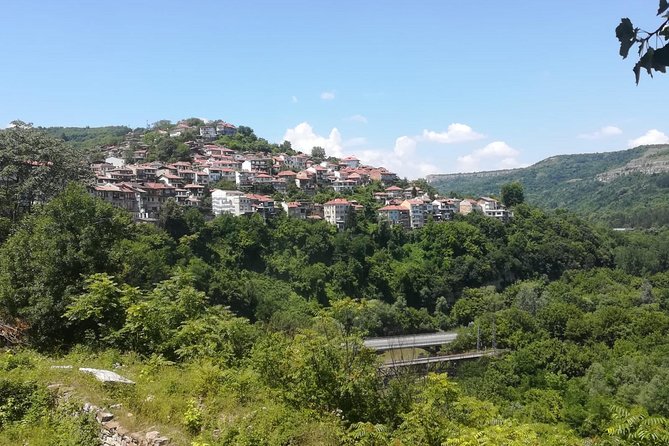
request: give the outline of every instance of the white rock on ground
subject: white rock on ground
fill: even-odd
[[[99,381],[106,382],[110,382],[128,384],[135,384],[134,382],[114,372],[106,370],[89,368],[79,368],[79,371],[86,373],[94,375]]]

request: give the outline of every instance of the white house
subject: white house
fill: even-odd
[[[111,164],[115,167],[118,168],[122,167],[126,164],[124,159],[123,158],[115,157],[109,157],[105,159],[105,163]]]
[[[235,216],[240,216],[246,214],[252,213],[251,201],[243,192],[235,190],[226,190],[214,189],[211,194],[212,206],[212,211],[216,217],[223,214],[231,214]]]
[[[412,229],[421,227],[425,225],[426,219],[426,206],[424,201],[420,199],[414,198],[415,199],[406,200],[401,203],[401,206],[409,211],[410,221],[410,226]]]
[[[352,206],[348,200],[342,198],[338,198],[327,202],[323,204],[324,218],[327,222],[336,226],[339,230],[343,230],[346,225],[346,221]]]

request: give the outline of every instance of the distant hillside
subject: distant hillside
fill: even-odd
[[[627,150],[612,152],[553,156],[526,168],[485,172],[454,174],[439,174],[427,176],[428,182],[444,194],[458,193],[468,195],[497,195],[502,184],[517,180],[523,184],[527,202],[549,209],[564,208],[581,213],[592,219],[606,222],[615,227],[649,227],[669,224],[669,145],[642,146]]]
[[[124,136],[133,130],[125,126],[108,126],[106,127],[48,127],[46,128],[40,127],[40,129],[55,137],[60,138],[78,148],[91,148],[119,144],[124,140]]]

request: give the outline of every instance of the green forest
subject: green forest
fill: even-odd
[[[410,231],[376,222],[371,187],[358,190],[355,196],[364,207],[346,231],[339,232],[327,222],[277,218],[223,216],[210,220],[197,211],[175,208],[156,225],[133,223],[129,214],[87,194],[76,148],[29,127],[0,131],[2,169],[0,274],[0,445],[97,445],[98,425],[78,409],[85,401],[113,409],[118,420],[130,429],[156,428],[178,445],[669,445],[669,229],[616,232],[564,210],[550,211],[522,203],[514,207],[514,218],[507,224],[475,213]],[[378,370],[383,358],[362,345],[363,337],[432,332],[439,330],[457,330],[457,341],[442,348],[440,354],[495,347],[504,351],[500,356],[460,362],[426,375],[414,369],[387,375]],[[112,368],[137,383],[126,387],[101,384],[76,372],[77,367]],[[33,207],[21,206],[23,194],[37,179],[52,176],[62,187]],[[36,168],[11,176],[27,159],[44,161]],[[70,365],[74,370],[52,367]]]

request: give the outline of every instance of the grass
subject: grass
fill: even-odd
[[[212,361],[202,361],[176,365],[158,357],[143,359],[136,355],[109,351],[95,353],[84,350],[76,350],[62,357],[48,357],[30,351],[0,352],[0,374],[3,378],[18,382],[34,381],[44,386],[57,385],[59,393],[65,394],[80,407],[87,401],[114,414],[115,419],[128,433],[156,431],[171,439],[171,445],[211,444],[256,444],[254,438],[276,437],[270,444],[302,444],[306,445],[337,444],[337,424],[327,417],[317,416],[307,410],[295,410],[285,405],[274,391],[261,383],[256,373],[249,368],[227,368]],[[34,446],[61,444],[57,443],[44,443],[41,439],[48,434],[50,427],[44,420],[29,422],[20,422],[0,430],[0,445],[23,444]],[[93,376],[79,371],[79,366],[112,370],[136,383],[135,385],[100,383]],[[221,433],[219,439],[214,438],[214,431]],[[73,366],[67,369],[52,366]]]

